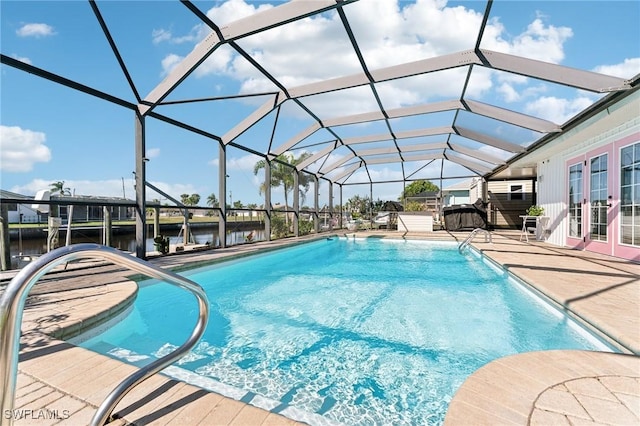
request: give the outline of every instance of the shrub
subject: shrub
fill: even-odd
[[[314,222],[309,220],[299,220],[298,225],[299,235],[307,235],[311,233],[314,229]]]
[[[532,206],[528,208],[526,214],[529,216],[540,216],[544,214],[544,208],[540,206],[536,205],[532,205]]]

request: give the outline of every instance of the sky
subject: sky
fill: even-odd
[[[18,70],[4,64],[0,66],[0,188],[29,196],[59,180],[75,194],[134,198],[134,117],[131,111]],[[640,1],[496,1],[480,47],[629,79],[640,72]],[[1,53],[133,103],[136,99],[87,1],[14,1],[0,0]],[[482,1],[419,0],[415,1],[362,0],[344,8],[368,64],[375,69],[472,48],[486,3]],[[208,27],[178,1],[101,1],[96,2],[138,91],[144,99],[208,33]],[[204,201],[211,192],[228,201],[263,204],[261,172],[253,174],[258,156],[227,146],[227,194],[218,194],[219,149],[217,142],[155,120],[147,120],[147,180],[178,200],[181,194],[199,194]],[[239,44],[289,87],[360,72],[336,13],[324,14],[239,40]],[[244,59],[225,46],[218,50],[166,98],[172,100],[256,94],[252,97],[206,103],[159,106],[156,110],[221,137],[266,100],[266,93],[276,89]],[[473,74],[468,96],[562,124],[598,99],[602,95],[559,87],[514,75],[480,70]],[[459,97],[459,69],[419,77],[379,84],[380,99],[390,108]],[[273,121],[265,120],[242,135],[238,141],[258,152],[266,152],[272,132],[276,147],[312,123],[299,109],[286,105],[280,113],[280,125],[274,132]],[[336,93],[312,96],[304,101],[325,119],[365,110],[374,104],[369,92],[357,87],[339,95],[340,111],[335,110]],[[196,6],[220,27],[281,3],[277,2],[221,1],[193,1]],[[402,184],[381,184],[374,187],[373,199],[394,200],[401,194]],[[374,179],[393,180],[403,176],[397,166],[385,164],[368,169]],[[343,200],[355,195],[369,196],[369,185],[345,186]],[[359,134],[363,124],[341,128],[342,138]],[[316,152],[323,136],[306,141],[306,152]],[[320,205],[328,203],[328,185],[320,183]],[[357,171],[351,179],[354,183],[368,178],[364,170]],[[283,201],[283,189],[274,189],[273,204]],[[541,135],[530,134],[517,136],[530,143]],[[345,155],[337,151],[326,163]],[[454,180],[441,185],[445,188],[458,182]],[[163,198],[150,192],[148,198]],[[411,118],[400,124],[409,127]],[[375,134],[377,122],[369,130]]]

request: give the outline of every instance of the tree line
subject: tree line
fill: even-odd
[[[289,195],[293,190],[295,185],[293,171],[295,167],[310,157],[310,153],[304,152],[297,157],[288,152],[278,156],[276,161],[271,161],[271,178],[269,183],[271,187],[283,187],[285,205],[288,209]],[[423,204],[409,199],[412,197],[425,192],[439,192],[439,187],[428,180],[417,180],[408,184],[398,197],[398,201],[403,202],[406,210],[411,211],[421,210]],[[383,206],[385,201],[379,200],[373,201],[367,196],[355,195],[348,200],[343,207],[348,212],[354,215],[366,215],[369,211],[378,212]],[[303,203],[314,177],[306,173],[300,173],[298,181],[301,202]],[[189,194],[185,193],[180,195],[181,203],[187,206],[198,206],[201,200],[200,193]],[[71,189],[65,186],[65,181],[57,181],[50,184],[51,194],[71,195]],[[226,204],[227,209],[257,209],[258,205],[254,203],[244,204],[239,200],[235,200],[232,205]],[[215,193],[211,193],[206,199],[206,204],[211,207],[220,207],[220,202]],[[259,160],[254,167],[254,176],[267,167],[267,160]],[[259,189],[260,196],[267,190],[267,183],[263,182]],[[339,209],[339,205],[334,208]]]

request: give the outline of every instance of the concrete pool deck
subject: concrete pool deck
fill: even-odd
[[[70,345],[63,340],[125,309],[136,295],[137,285],[128,278],[132,273],[110,265],[88,268],[71,265],[68,271],[47,275],[32,290],[25,309],[22,328],[23,334],[14,414],[15,424],[88,424],[96,408],[114,387],[137,367]],[[640,424],[640,356],[583,351],[543,351],[509,356],[487,364],[467,379],[452,400],[445,421],[446,425],[471,424]],[[493,243],[484,243],[480,235],[472,244],[485,255],[525,281],[570,314],[601,331],[628,353],[640,353],[640,264],[590,253],[564,249],[541,242],[519,242],[517,232],[493,232]],[[113,411],[117,418],[112,424],[146,424],[209,425],[213,424],[258,425],[297,424],[273,410],[267,411],[157,374],[132,390]],[[153,264],[173,269],[206,263],[230,256],[240,256],[275,244],[257,243],[223,249],[190,253],[154,259]],[[468,234],[439,231],[432,234],[408,235],[404,238],[463,240]],[[358,232],[358,237],[400,238],[398,232]],[[287,245],[294,240],[288,240],[275,245]]]

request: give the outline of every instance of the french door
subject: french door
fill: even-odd
[[[613,176],[614,172],[611,163],[613,156],[609,149],[594,153],[586,159],[588,177],[586,181],[587,185],[585,189],[587,213],[586,218],[585,248],[588,250],[612,255],[614,232],[612,224],[613,220]]]
[[[567,246],[640,261],[640,133],[635,133],[580,156],[572,158],[566,162],[567,178],[567,220],[568,226],[566,237]]]
[[[610,147],[606,147],[572,159],[567,162],[568,180],[568,211],[567,216],[568,222],[567,245],[574,248],[583,249],[608,254],[612,254],[613,240],[613,199],[612,195],[613,185],[613,172],[611,164],[613,157]]]

